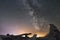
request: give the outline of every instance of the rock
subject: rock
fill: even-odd
[[[60,40],[60,32],[54,24],[50,24],[50,31],[46,38],[46,39],[51,40]]]

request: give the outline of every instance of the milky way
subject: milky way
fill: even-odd
[[[60,27],[60,20],[59,22],[60,18],[60,1],[58,0],[0,0],[0,34],[8,34],[6,33],[14,34],[18,34],[23,33],[20,31],[25,30],[26,32],[34,32],[32,33],[36,32],[36,30],[33,26],[32,28],[33,24],[32,26],[33,20],[32,22],[33,18],[32,15],[33,17],[32,13],[39,13],[40,19],[45,19],[43,20],[49,22],[47,23],[51,23],[55,24],[60,30],[59,25]],[[26,30],[27,27],[29,30],[29,31]],[[45,26],[43,30],[46,28]],[[32,30],[32,31],[30,30],[31,28]],[[32,10],[32,11],[31,12],[31,10]],[[40,27],[39,26],[39,28],[40,28]],[[38,29],[38,28],[37,27],[37,29]],[[34,29],[35,30],[33,30],[33,29]]]

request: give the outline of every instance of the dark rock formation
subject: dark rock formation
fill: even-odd
[[[50,32],[49,33],[46,37],[46,39],[51,40],[60,40],[60,32],[54,24],[50,24]]]
[[[60,40],[60,32],[54,24],[50,24],[50,30],[49,34],[45,37],[41,38],[37,38],[40,40]]]

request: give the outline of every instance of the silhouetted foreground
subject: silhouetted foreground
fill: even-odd
[[[38,36],[36,34],[32,35],[34,36],[30,38],[27,36],[31,34],[32,33],[28,33],[19,35],[14,36],[16,35],[8,35],[10,34],[4,35],[0,35],[0,40],[60,40],[60,31],[56,28],[57,27],[52,24],[50,24],[50,30],[49,34],[45,37],[41,38],[42,37],[37,38],[36,36]],[[25,37],[23,37],[24,34]]]

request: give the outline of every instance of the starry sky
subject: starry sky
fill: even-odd
[[[31,16],[30,14],[31,14],[31,11],[30,11],[32,9],[32,10],[37,10],[39,12],[39,14],[41,16],[41,18],[45,18],[49,23],[52,23],[56,25],[58,29],[60,30],[60,0],[0,0],[0,34],[7,34],[7,33],[16,34],[20,33],[20,32],[23,33],[25,30],[26,32],[31,32],[31,31],[33,32],[36,31],[33,26],[33,28],[31,24],[32,24],[32,22],[31,19],[33,18]],[[29,31],[27,30],[26,29],[29,29]],[[25,29],[25,28],[27,28]],[[30,30],[30,29],[32,29]],[[33,29],[34,29],[34,30]],[[22,32],[23,31],[23,32]]]

